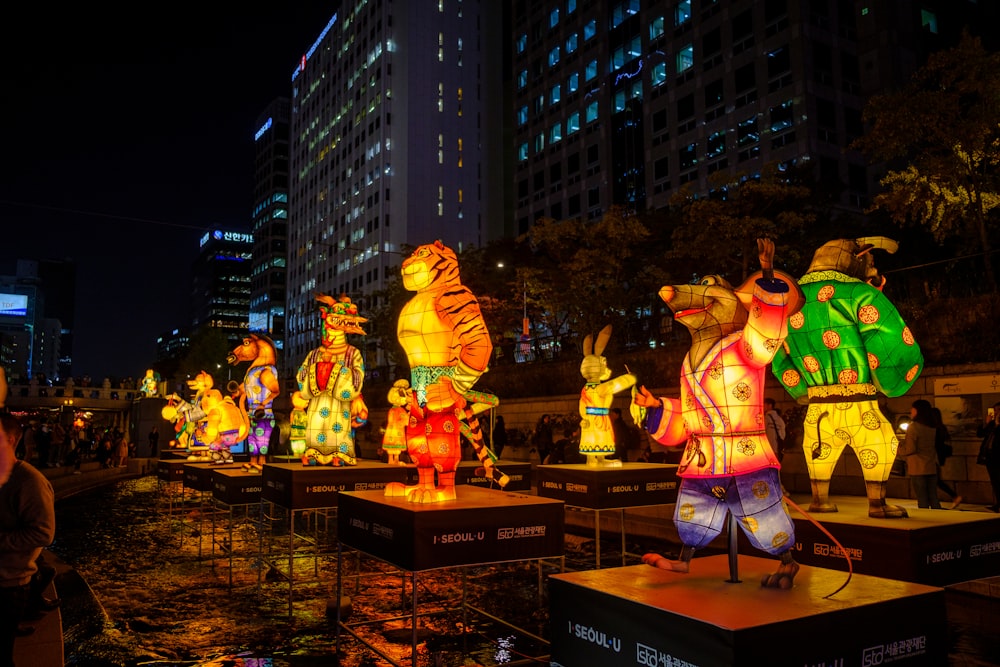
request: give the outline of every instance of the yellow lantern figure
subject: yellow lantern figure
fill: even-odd
[[[409,360],[413,400],[408,403],[410,418],[407,434],[407,449],[418,470],[418,484],[411,486],[390,483],[385,490],[388,496],[405,496],[412,502],[428,503],[456,499],[455,470],[461,458],[460,433],[470,440],[487,476],[496,476],[495,457],[485,444],[477,415],[499,404],[495,396],[472,390],[473,385],[487,369],[493,346],[476,297],[461,283],[456,254],[437,240],[419,247],[401,265],[404,288],[416,293],[402,309],[397,326],[397,336]],[[497,480],[502,487],[508,481],[501,474]]]
[[[924,361],[920,349],[896,308],[881,292],[886,280],[876,271],[871,251],[881,249],[894,253],[898,244],[881,236],[856,239],[840,239],[826,243],[816,251],[807,273],[798,281],[806,298],[802,311],[790,319],[787,339],[775,358],[772,371],[793,398],[809,403],[804,425],[803,449],[812,487],[811,512],[837,512],[837,507],[828,498],[832,472],[845,448],[852,447],[861,465],[871,518],[906,518],[906,509],[885,503],[886,486],[899,441],[877,405],[877,392],[893,397],[904,395],[918,377]]]
[[[249,433],[249,418],[245,410],[236,405],[232,398],[228,396],[224,397],[214,386],[214,380],[206,371],[201,371],[192,379],[187,382],[189,388],[194,394],[192,401],[188,403],[175,394],[169,398],[174,405],[165,407],[163,413],[166,418],[168,407],[173,407],[175,420],[181,416],[185,423],[194,423],[194,429],[191,439],[189,459],[194,460],[204,459],[206,455],[198,453],[207,451],[209,459],[212,463],[233,463],[230,447],[246,439]]]
[[[757,240],[762,270],[735,289],[721,276],[706,276],[698,284],[665,286],[659,291],[662,299],[692,335],[692,344],[681,369],[680,398],[655,397],[643,386],[633,395],[633,415],[661,445],[685,445],[678,472],[681,481],[673,519],[683,545],[678,561],[646,553],[645,562],[665,570],[687,572],[695,550],[707,546],[724,529],[728,513],[736,517],[747,538],[757,548],[780,558],[779,570],[763,579],[764,586],[789,588],[799,568],[793,557],[794,525],[784,505],[779,473],[780,465],[766,438],[763,405],[765,372],[787,332],[787,319],[801,307],[802,297],[793,278],[773,270],[774,244],[768,239]]]
[[[584,358],[580,370],[587,383],[582,390],[579,405],[579,412],[581,420],[580,454],[585,456],[587,466],[622,467],[622,461],[614,459],[607,461],[606,456],[615,454],[615,443],[612,425],[609,413],[615,394],[630,388],[636,383],[636,377],[629,373],[610,379],[612,373],[608,367],[606,358],[602,354],[611,336],[612,328],[609,324],[599,334],[595,345],[592,335],[585,336],[583,346]]]
[[[159,392],[159,385],[160,379],[159,374],[152,369],[147,369],[144,377],[141,382],[139,389],[140,393],[145,397],[156,397]]]
[[[298,370],[297,377],[299,389],[291,397],[293,409],[291,420],[292,451],[299,454],[304,465],[356,465],[356,457],[353,423],[364,414],[363,419],[367,419],[367,409],[360,400],[364,378],[364,364],[360,350],[346,342],[346,333],[365,334],[360,325],[368,320],[359,316],[357,308],[346,295],[337,300],[330,296],[319,293],[316,297],[323,320],[323,337],[320,346],[309,353]]]
[[[401,379],[395,381],[387,396],[388,401],[392,407],[388,410],[387,422],[383,436],[382,447],[386,454],[390,465],[402,464],[398,456],[407,449],[406,436],[406,429],[409,419],[408,405],[413,399],[408,380]]]

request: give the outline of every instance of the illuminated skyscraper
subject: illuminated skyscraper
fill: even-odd
[[[502,71],[504,52],[501,27],[503,3],[490,0],[449,0],[445,2],[391,2],[373,0],[342,5],[305,53],[292,75],[291,162],[286,367],[295,367],[319,339],[314,293],[347,294],[366,312],[376,305],[370,295],[398,270],[403,248],[439,240],[458,251],[470,245],[480,246],[505,233],[502,172],[504,156]]]
[[[251,274],[251,288],[249,330],[256,333],[263,333],[271,338],[279,350],[283,348],[285,331],[285,304],[287,280],[287,252],[289,181],[289,129],[290,103],[287,98],[278,98],[258,118],[254,137],[255,173],[254,206],[252,227],[254,240]]]
[[[253,235],[247,232],[229,231],[216,229],[205,233],[199,242],[200,252],[193,266],[192,312],[194,333],[205,327],[223,330],[232,346],[238,343],[248,330],[250,295],[251,253],[253,246]]]

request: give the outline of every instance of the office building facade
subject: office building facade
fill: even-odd
[[[320,339],[315,293],[346,295],[359,304],[363,316],[378,304],[372,297],[397,272],[407,248],[439,239],[457,251],[472,245],[480,246],[505,233],[502,172],[504,152],[502,86],[503,45],[500,17],[503,3],[480,0],[400,3],[382,0],[343,3],[306,52],[292,76],[288,292],[286,308],[286,367],[295,368]],[[380,362],[368,354],[369,366]]]
[[[878,171],[847,146],[864,132],[862,110],[868,96],[904,82],[930,52],[956,43],[963,25],[982,26],[983,2],[856,2],[832,0],[621,0],[610,2],[588,0],[514,1],[512,19],[513,108],[515,131],[514,219],[518,232],[524,232],[540,217],[597,219],[614,204],[638,212],[666,207],[672,193],[686,185],[699,194],[710,192],[713,173],[758,175],[766,164],[807,165],[840,207],[861,211],[878,187]]]
[[[240,342],[249,328],[250,297],[251,291],[251,262],[254,239],[250,232],[216,229],[205,233],[199,241],[200,249],[192,271],[192,335],[207,327],[224,331],[232,347]]]
[[[280,98],[273,101],[257,120],[254,138],[255,168],[254,203],[252,229],[254,242],[252,254],[249,328],[251,332],[264,334],[273,340],[278,351],[283,349],[285,333],[285,305],[287,282],[287,248],[289,193],[289,141],[290,99]]]

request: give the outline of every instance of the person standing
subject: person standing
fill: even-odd
[[[994,512],[1000,512],[1000,444],[997,440],[1000,429],[1000,403],[996,403],[988,412],[986,423],[978,428],[977,433],[982,439],[977,463],[986,467],[993,493],[993,503],[986,508]]]
[[[539,457],[539,461],[544,464],[546,460],[553,448],[553,433],[551,421],[551,416],[548,414],[543,414],[539,419],[536,425],[532,438],[532,444],[536,451]]]
[[[52,544],[55,533],[54,492],[49,481],[30,464],[21,459],[13,463],[9,477],[0,489],[0,667],[14,667],[13,655],[16,633],[28,599],[30,582],[37,569],[36,562],[43,548]],[[1,414],[0,419],[0,448],[12,457],[23,430],[16,418],[9,414]]]
[[[944,466],[946,461],[952,454],[953,450],[949,431],[943,422],[943,416],[939,408],[933,407],[931,411],[932,418],[936,433],[935,447],[939,469],[937,488],[945,492],[951,502],[949,509],[957,509],[961,503],[963,499],[952,486],[947,483],[941,476],[940,469]]]
[[[508,442],[508,437],[503,416],[496,416],[495,421],[491,433],[491,442],[493,451],[499,460],[502,453]]]
[[[776,404],[774,399],[770,397],[765,397],[763,402],[764,404],[764,415],[766,436],[768,441],[780,462],[783,458],[784,443],[786,436],[786,424],[782,417],[775,407]]]
[[[159,440],[159,434],[157,425],[154,424],[148,435],[148,441],[150,449],[150,456],[153,458],[159,458],[159,448],[158,444]]]
[[[937,496],[937,453],[935,448],[936,430],[934,426],[930,403],[922,398],[913,402],[911,410],[911,419],[903,443],[898,447],[897,456],[906,460],[907,472],[919,508],[942,509]]]

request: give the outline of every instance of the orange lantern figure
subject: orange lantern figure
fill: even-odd
[[[323,337],[320,346],[309,353],[298,370],[297,377],[299,389],[291,397],[293,409],[291,417],[293,452],[300,456],[304,465],[356,465],[356,457],[353,422],[361,415],[363,401],[355,406],[355,400],[360,399],[364,378],[364,364],[360,350],[346,342],[346,333],[366,335],[360,325],[368,320],[359,316],[357,307],[346,295],[337,300],[330,296],[321,294],[316,296],[323,320]],[[364,408],[364,420],[368,409]]]
[[[721,276],[707,276],[695,285],[663,286],[659,295],[692,335],[692,345],[684,360],[680,382],[681,398],[655,398],[642,386],[633,398],[633,416],[662,445],[686,445],[677,473],[681,480],[673,519],[683,544],[679,560],[671,560],[656,554],[645,554],[643,561],[662,569],[686,573],[695,550],[708,545],[722,530],[731,512],[753,546],[781,558],[778,571],[763,578],[764,586],[789,588],[799,568],[793,557],[794,524],[785,508],[779,474],[780,465],[766,438],[763,405],[765,372],[787,332],[787,319],[801,307],[802,297],[793,279],[773,270],[774,243],[767,239],[757,240],[762,271],[735,289]]]
[[[230,366],[245,362],[250,362],[243,381],[238,390],[238,399],[250,417],[251,425],[248,441],[250,461],[242,467],[247,472],[261,472],[267,456],[271,436],[275,423],[275,417],[273,411],[273,401],[280,391],[277,375],[275,346],[271,339],[261,334],[250,334],[226,357]]]
[[[485,444],[477,415],[498,405],[497,397],[472,390],[472,386],[487,369],[493,346],[476,297],[461,283],[456,254],[440,242],[419,246],[401,265],[404,288],[416,293],[401,311],[397,326],[397,335],[409,361],[412,398],[408,403],[407,451],[418,469],[418,484],[410,486],[394,483],[386,487],[386,496],[405,496],[412,502],[427,503],[455,499],[455,470],[461,458],[460,434],[469,438],[487,476],[495,477],[502,487],[508,479],[495,470],[495,457]]]
[[[408,380],[401,379],[395,381],[387,396],[388,401],[392,407],[388,410],[387,421],[383,436],[382,448],[385,452],[390,465],[402,464],[398,456],[407,449],[406,438],[406,430],[409,419],[409,412],[408,407],[412,397]]]
[[[804,425],[803,449],[812,487],[811,512],[837,512],[837,507],[828,498],[832,472],[845,448],[852,447],[862,467],[871,518],[906,518],[906,509],[885,503],[886,485],[899,443],[892,427],[876,404],[878,391],[892,397],[904,395],[918,377],[924,360],[920,349],[895,307],[881,292],[886,280],[875,269],[871,251],[878,248],[894,253],[898,244],[883,237],[832,240],[818,249],[806,274],[798,281],[806,298],[802,311],[790,319],[787,340],[774,359],[773,372],[794,399],[809,402]]]

